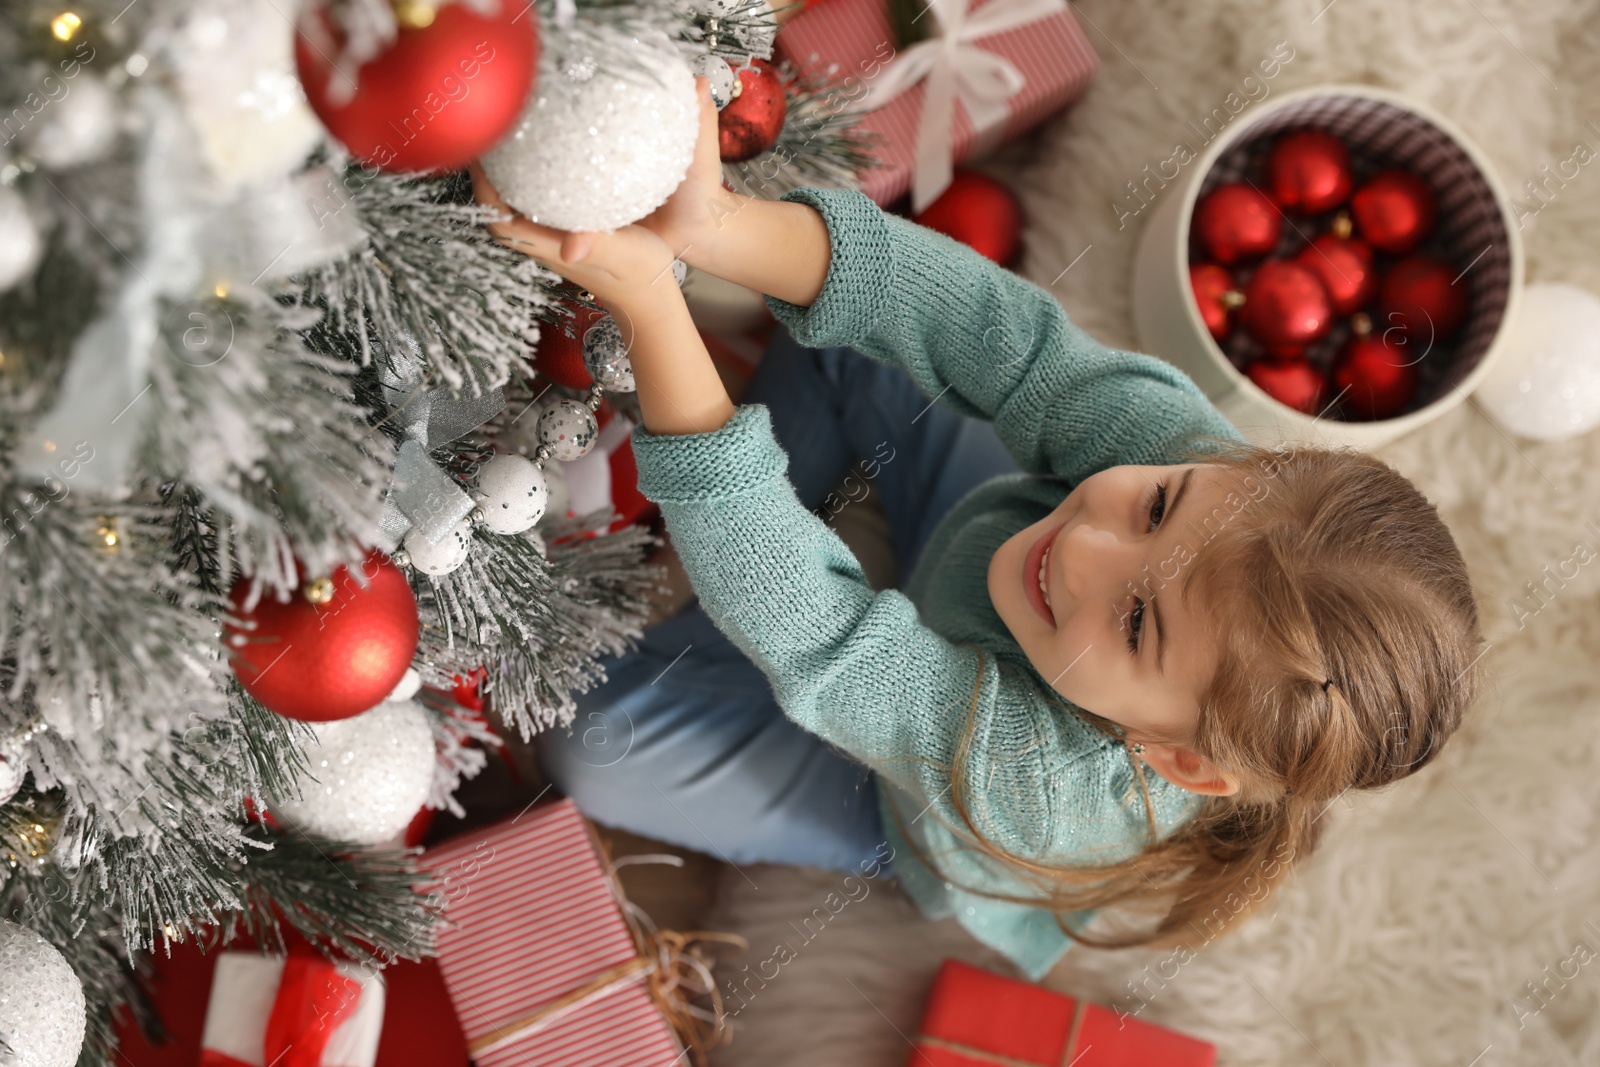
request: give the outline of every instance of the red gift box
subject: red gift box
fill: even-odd
[[[954,164],[980,155],[1028,129],[1077,99],[1100,64],[1066,0],[972,0],[933,0],[928,10],[936,34],[899,52],[884,0],[832,0],[808,8],[784,24],[776,39],[776,53],[804,70],[833,78],[849,98],[841,107],[865,111],[856,128],[882,135],[875,149],[880,165],[860,175],[861,190],[883,206],[912,189],[914,212],[920,212],[948,186]]]
[[[999,975],[947,958],[935,978],[907,1067],[1198,1067],[1213,1067],[1216,1057],[1215,1046],[1092,1003]]]
[[[570,798],[540,805],[482,831],[463,835],[425,853],[422,861],[445,904],[445,920],[436,936],[440,967],[476,1067],[537,1064],[541,1067],[682,1067],[687,1050],[699,1063],[704,1049],[728,1033],[706,962],[682,946],[692,939],[744,940],[730,935],[639,930],[624,917],[631,911],[595,831]],[[714,1029],[705,1026],[708,1013],[682,999],[695,990],[712,994],[716,1005]]]

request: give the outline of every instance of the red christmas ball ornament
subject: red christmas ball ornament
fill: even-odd
[[[1377,276],[1373,268],[1373,252],[1365,243],[1353,238],[1322,234],[1315,238],[1295,257],[1296,261],[1316,274],[1326,289],[1334,312],[1339,315],[1349,315],[1361,309],[1372,300],[1377,287]]]
[[[718,113],[718,126],[720,157],[723,162],[740,162],[750,159],[771,148],[778,138],[785,120],[787,106],[785,89],[772,65],[764,60],[754,58],[752,67],[738,70],[733,99]]]
[[[1321,413],[1327,382],[1324,373],[1309,360],[1297,358],[1283,359],[1257,358],[1246,367],[1246,375],[1255,385],[1274,399],[1293,409],[1314,417]]]
[[[460,0],[429,0],[404,5],[397,36],[383,52],[356,71],[354,87],[332,64],[345,47],[342,32],[328,13],[325,0],[316,0],[306,6],[296,27],[295,54],[297,71],[310,106],[327,128],[355,157],[390,172],[437,172],[463,167],[502,138],[517,118],[535,82],[540,46],[536,23],[520,0],[498,0],[498,10],[487,17]]]
[[[1414,358],[1403,348],[1390,342],[1383,334],[1354,337],[1335,361],[1330,375],[1332,386],[1342,394],[1341,399],[1347,413],[1356,420],[1386,419],[1399,414],[1409,406],[1416,392],[1418,378]]]
[[[1454,283],[1458,273],[1452,267],[1431,256],[1416,254],[1403,259],[1389,269],[1379,287],[1379,306],[1383,324],[1387,327],[1397,327],[1409,337],[1430,342],[1447,338],[1459,328],[1466,315],[1469,297],[1465,287]]]
[[[1201,244],[1211,258],[1224,265],[1232,265],[1242,260],[1270,253],[1277,245],[1281,229],[1282,216],[1279,209],[1268,196],[1246,183],[1227,183],[1219,186],[1203,197],[1194,210],[1193,229]]]
[[[1362,238],[1375,249],[1392,254],[1405,254],[1421,242],[1432,229],[1436,216],[1436,204],[1432,188],[1419,175],[1403,170],[1388,170],[1379,173],[1354,192],[1351,198],[1350,210],[1354,223]]]
[[[1199,263],[1190,265],[1189,276],[1192,293],[1206,327],[1214,339],[1221,342],[1232,330],[1234,309],[1242,303],[1242,296],[1238,291],[1231,274],[1218,264]]]
[[[251,581],[242,577],[229,593],[232,619],[225,624],[225,639],[234,670],[244,690],[269,709],[288,718],[317,722],[348,718],[373,708],[393,692],[411,663],[417,647],[420,626],[416,600],[404,575],[386,556],[374,550],[360,565],[367,584],[342,565],[329,576],[308,581],[287,603],[264,596],[250,612],[242,609]]]
[[[1020,205],[1008,187],[991,177],[974,171],[958,169],[954,171],[950,185],[921,213],[912,216],[913,221],[963,242],[1002,266],[1008,265],[1014,258],[1019,246],[1022,222]]]
[[[1319,129],[1303,129],[1286,134],[1275,143],[1265,162],[1265,177],[1272,196],[1282,208],[1309,214],[1317,214],[1339,206],[1350,196],[1353,184],[1348,149],[1338,137]]]
[[[540,336],[535,349],[533,360],[534,369],[549,381],[568,388],[586,390],[594,383],[583,361],[583,335],[588,328],[608,315],[607,311],[591,309],[570,300],[563,300],[563,304],[573,317],[574,321],[541,323]],[[567,336],[566,329],[573,330],[572,336]]]
[[[1270,260],[1261,264],[1244,289],[1245,301],[1239,313],[1240,325],[1267,348],[1269,354],[1282,358],[1301,355],[1308,344],[1323,337],[1332,325],[1333,311],[1327,292],[1317,274],[1297,262],[1286,260]]]

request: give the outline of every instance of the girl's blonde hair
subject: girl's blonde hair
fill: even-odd
[[[1040,896],[1008,895],[963,885],[980,895],[1051,908],[1067,936],[1096,947],[1173,946],[1216,936],[1269,898],[1293,860],[1311,853],[1322,835],[1324,813],[1346,790],[1379,788],[1414,773],[1435,757],[1477,695],[1483,645],[1474,593],[1461,552],[1434,507],[1411,482],[1381,460],[1352,448],[1293,445],[1275,450],[1224,438],[1198,437],[1181,461],[1214,463],[1239,487],[1236,512],[1222,515],[1174,583],[1185,604],[1199,603],[1221,650],[1215,676],[1201,696],[1198,724],[1191,737],[1154,738],[1186,746],[1236,775],[1241,786],[1234,795],[1205,796],[1197,816],[1160,838],[1141,761],[1130,753],[1143,797],[1149,839],[1138,855],[1098,865],[1052,865],[1007,853],[973,824],[965,770],[974,733],[984,658],[951,768],[951,797],[972,848],[1005,865],[1041,890]],[[1128,932],[1092,938],[1069,925],[1068,914],[1111,905],[1157,913],[1158,921]],[[1063,702],[1061,707],[1121,739],[1121,726]],[[902,839],[935,871],[893,808]]]

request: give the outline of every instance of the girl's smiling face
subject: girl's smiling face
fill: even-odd
[[[1200,695],[1214,674],[1218,653],[1205,605],[1185,604],[1179,591],[1183,568],[1241,505],[1232,480],[1214,463],[1167,466],[1116,466],[1082,480],[1051,514],[1008,539],[994,554],[986,577],[992,604],[1036,671],[1066,700],[1126,728],[1128,741],[1145,741],[1144,760],[1170,782],[1197,793],[1231,793],[1238,787],[1235,779],[1182,745],[1153,743],[1156,736],[1191,737],[1198,721]]]

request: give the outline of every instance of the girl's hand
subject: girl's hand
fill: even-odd
[[[504,244],[522,252],[591,293],[609,310],[655,296],[650,287],[663,285],[677,292],[677,284],[671,268],[676,255],[660,236],[636,222],[608,233],[574,232],[543,226],[523,217],[503,201],[476,161],[469,166],[476,202],[503,210],[510,219],[486,223],[486,228]]]
[[[722,218],[738,209],[738,196],[723,187],[723,167],[720,155],[717,109],[710,95],[708,79],[696,75],[695,83],[699,109],[699,130],[693,159],[683,181],[666,202],[637,223],[662,237],[678,257],[683,258],[688,250],[702,251],[715,235]]]

